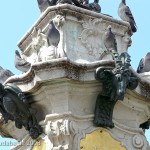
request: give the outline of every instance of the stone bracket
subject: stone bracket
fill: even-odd
[[[123,100],[126,90],[126,88],[133,90],[134,89],[137,87],[138,83],[137,77],[134,76],[129,69],[130,65],[130,55],[129,57],[128,53],[124,52],[119,55],[116,51],[112,51],[115,62],[115,68],[101,67],[97,68],[96,71],[96,76],[95,74],[96,79],[101,81],[103,84],[103,89],[101,93],[98,96],[96,101],[95,114],[94,124],[97,126],[104,127],[108,127],[112,128],[114,127],[114,123],[112,121],[113,110],[115,105],[118,100]]]

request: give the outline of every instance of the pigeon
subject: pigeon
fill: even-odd
[[[40,11],[42,13],[50,6],[52,6],[56,4],[56,2],[55,4],[56,0],[37,0]]]
[[[101,13],[101,8],[99,4],[98,5],[99,1],[100,0],[94,0],[94,2],[89,4],[89,6],[90,10],[94,11],[98,13]]]
[[[63,4],[67,3],[68,4],[72,4],[72,0],[58,0],[57,3],[58,4]]]
[[[60,40],[60,34],[58,30],[56,29],[54,24],[52,20],[51,22],[50,20],[49,27],[47,35],[47,38],[48,46],[54,45],[53,46],[57,47]]]
[[[133,33],[137,31],[137,27],[133,16],[129,7],[127,6],[126,5],[126,0],[122,0],[119,6],[118,10],[118,14],[120,18],[124,21],[130,22],[129,23],[131,27],[131,29]]]
[[[142,58],[139,63],[137,70],[137,73],[143,73],[144,71],[143,67],[144,69],[143,60],[145,59]]]
[[[0,66],[0,83],[3,84],[9,77],[14,75],[10,70],[4,69]]]
[[[24,59],[22,59],[18,50],[16,50],[15,53],[15,62],[14,60],[15,67],[19,70],[23,72],[27,72],[30,68],[31,67],[31,63],[28,62]]]
[[[103,41],[105,46],[108,51],[112,51],[113,50],[117,51],[117,45],[115,36],[112,32],[111,29],[111,25],[109,25],[106,30],[106,31],[103,36],[102,39],[103,37]]]
[[[148,72],[150,71],[150,52],[148,52],[145,57],[140,60],[139,65],[137,69],[137,73],[141,73]]]

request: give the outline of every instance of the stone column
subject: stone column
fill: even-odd
[[[114,128],[105,128],[97,127],[93,124],[95,104],[97,96],[102,90],[102,82],[95,80],[95,69],[101,66],[114,67],[114,61],[111,52],[106,49],[103,42],[102,37],[107,27],[111,24],[112,30],[116,37],[118,53],[127,52],[128,48],[131,44],[131,32],[130,25],[125,22],[117,20],[112,17],[97,13],[70,5],[66,4],[48,8],[20,41],[18,45],[22,52],[22,57],[33,64],[29,72],[11,77],[5,82],[16,84],[26,95],[31,106],[35,111],[35,115],[43,130],[43,134],[37,139],[33,140],[25,129],[16,129],[12,121],[5,125],[1,120],[1,131],[3,135],[11,137],[19,141],[18,145],[11,150],[81,150],[79,149],[88,150],[108,149],[115,150],[148,150],[149,148],[143,129],[138,127],[143,123],[147,121],[150,117],[150,103],[140,94],[136,91],[127,90],[123,101],[118,101],[114,108],[113,115]],[[48,46],[46,38],[46,34],[48,30],[49,19],[53,21],[60,34],[60,41],[57,47]]]

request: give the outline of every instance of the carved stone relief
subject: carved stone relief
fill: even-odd
[[[60,35],[60,42],[59,42],[56,54],[57,58],[65,57],[66,55],[65,49],[64,51],[66,45],[65,44],[65,40],[66,40],[64,36],[64,31],[65,17],[62,15],[56,15],[53,20],[53,22],[57,30],[59,31]]]
[[[57,121],[49,123],[46,126],[48,132],[46,132],[49,138],[49,143],[54,142],[54,145],[60,145],[58,149],[65,149],[65,147],[73,150],[80,150],[80,140],[86,136],[86,134],[90,133],[99,128],[94,127],[91,123],[93,117],[91,116],[86,116],[84,117],[76,118],[75,120],[74,116],[71,120],[65,119],[66,120]],[[115,127],[112,129],[106,129],[116,140],[121,142],[122,146],[124,146],[128,149],[126,150],[140,150],[138,149],[144,150],[148,150],[149,146],[143,131],[142,129],[139,129],[128,127],[118,123],[119,122],[114,121]],[[68,144],[65,146],[61,145],[62,141]],[[49,124],[52,130],[49,130]],[[78,120],[82,119],[82,123]],[[56,147],[52,147],[52,149],[56,149]],[[86,126],[83,125],[86,123]],[[64,136],[59,136],[62,135]],[[89,122],[88,120],[89,118]]]
[[[82,26],[83,26],[83,30],[80,36],[79,37],[81,41],[81,42],[85,47],[88,51],[88,54],[94,56],[95,56],[99,53],[97,52],[100,52],[102,48],[100,42],[101,44],[100,40],[100,36],[98,28],[98,24],[102,22],[102,19],[89,19],[88,21],[83,23]]]
[[[38,60],[37,58],[38,62],[43,61],[41,62],[52,60],[50,59],[55,59],[56,58],[57,48],[52,45],[48,47],[42,47],[39,52],[38,55]]]
[[[47,150],[50,148],[53,150],[57,149],[60,150],[69,150],[70,138],[69,124],[68,122],[70,121],[66,120],[58,120],[56,121],[48,121],[47,126],[46,124],[45,132],[47,135],[48,140],[45,141],[47,141],[46,144]]]
[[[42,62],[52,60],[50,59],[55,59],[57,56],[56,57],[57,53],[57,47],[53,46],[54,45],[48,46],[47,39],[47,35],[40,30],[42,29],[37,30],[35,27],[32,32],[32,41],[30,47],[31,51],[32,50],[30,58],[29,62],[30,61],[34,63],[42,61]]]
[[[45,127],[45,132],[46,136],[45,137],[45,141],[47,146],[46,150],[49,150],[50,147],[53,150],[57,150],[55,149],[62,150],[71,150],[69,149],[75,150],[80,149],[80,142],[81,138],[85,137],[86,133],[88,133],[96,129],[92,126],[90,120],[92,120],[90,115],[85,117],[75,116],[68,113],[68,114],[63,114],[59,115],[60,117],[61,118],[62,118],[63,115],[67,117],[63,117],[63,119],[55,119],[47,122],[46,126]],[[84,122],[79,122],[82,120]],[[48,121],[50,119],[49,117]],[[87,125],[84,125],[85,124]]]
[[[111,55],[109,58],[108,58],[104,56],[108,56],[108,53],[104,45],[102,38],[103,33],[105,32],[106,28],[109,24],[109,22],[107,22],[101,18],[102,19],[97,19],[97,18],[95,19],[90,19],[86,21],[84,21],[82,25],[83,27],[83,31],[82,29],[80,36],[79,34],[79,38],[82,44],[88,51],[88,55],[90,55],[94,57],[98,60],[105,59],[112,59]],[[119,53],[124,52],[126,52],[128,48],[131,44],[131,38],[129,34],[127,32],[119,34],[117,27],[118,26],[113,26],[114,32],[116,36],[117,43],[119,43],[118,46],[118,51]]]
[[[38,31],[35,26],[34,28],[31,35],[32,39],[31,46],[32,51],[33,51],[32,55],[33,63],[38,62],[38,55],[41,49],[46,49],[48,47],[47,42],[46,35],[40,30],[42,29],[38,29]]]
[[[47,44],[46,35],[40,30],[42,29],[37,29],[35,26],[32,32],[32,36],[31,34],[32,38],[32,44],[31,45],[32,49],[37,50],[35,51],[39,51],[40,47],[44,45],[47,46]]]
[[[80,143],[81,139],[85,138],[87,133],[88,134],[89,134],[98,129],[100,129],[98,127],[94,127],[93,124],[93,120],[94,116],[92,115],[80,116],[75,116],[70,113],[65,113],[67,114],[57,114],[47,115],[45,121],[41,123],[41,127],[42,126],[45,133],[40,136],[41,139],[45,141],[46,146],[46,150],[50,150],[48,149],[55,150],[80,150]],[[122,146],[126,147],[127,150],[148,150],[149,146],[145,136],[143,130],[139,128],[134,128],[128,127],[114,120],[113,120],[115,128],[111,129],[109,128],[105,129],[105,131],[111,134],[114,139],[121,143]],[[24,148],[20,145],[19,145],[15,148],[12,149],[14,150],[23,150],[25,149],[32,150],[32,149],[34,145],[33,144],[36,143],[36,140],[33,140],[27,135],[25,139],[21,142],[24,144]],[[25,145],[30,141],[32,144],[33,142],[32,146],[30,145]]]

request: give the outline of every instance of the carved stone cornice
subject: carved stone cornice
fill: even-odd
[[[57,149],[60,150],[68,150],[72,149],[73,150],[80,150],[80,143],[81,139],[85,138],[87,133],[88,134],[89,134],[98,129],[100,128],[94,127],[92,123],[94,118],[94,115],[87,115],[83,116],[73,115],[72,113],[68,112],[69,113],[55,114],[47,115],[45,119],[45,120],[40,123],[44,130],[44,134],[40,136],[41,137],[37,140],[39,141],[33,140],[27,135],[21,142],[23,144],[23,148],[20,144],[11,150],[18,150],[27,149],[32,150],[33,146],[34,148],[34,143],[39,142],[40,145],[40,139],[41,139],[45,142],[46,146],[46,150],[52,149],[53,150]],[[115,120],[113,120],[114,124],[114,128],[112,129],[108,128],[104,130],[110,134],[115,140],[119,141],[121,145],[125,147],[128,150],[137,150],[139,149],[144,150],[148,150],[149,146],[145,136],[143,130],[138,128],[132,127],[127,126]],[[33,144],[29,144],[29,142],[31,143]]]
[[[32,89],[35,86],[41,82],[42,82],[42,78],[41,77],[41,81],[37,80],[36,76],[41,72],[49,70],[51,72],[58,69],[58,70],[63,69],[59,72],[65,72],[59,76],[55,76],[54,78],[66,77],[69,79],[79,79],[81,82],[83,79],[88,81],[89,79],[85,77],[89,73],[91,74],[92,72],[92,79],[90,76],[90,79],[94,80],[94,71],[97,67],[101,66],[114,67],[114,65],[115,65],[113,60],[103,60],[95,62],[88,64],[82,64],[73,62],[66,58],[58,58],[60,59],[55,59],[45,62],[40,62],[32,65],[31,69],[27,72],[20,75],[15,75],[8,78],[4,84],[9,83],[13,83],[17,84],[20,88],[27,83],[29,84],[27,89],[26,90],[22,89],[23,91],[27,91]],[[136,89],[131,92],[134,94],[143,97],[144,100],[149,101],[150,99],[150,92],[149,90],[150,86],[149,77],[149,73],[145,73],[139,74],[134,71],[132,67],[130,67],[131,72],[138,78],[138,82],[139,82],[138,86]],[[70,71],[69,67],[72,68],[72,74]],[[49,76],[47,79],[53,78]],[[76,72],[77,68],[79,70]],[[75,75],[76,73],[76,77]]]
[[[35,64],[33,64],[29,71],[23,74],[19,75],[15,75],[9,78],[4,84],[8,83],[12,83],[16,84],[24,91],[28,91],[35,87],[40,83],[45,82],[43,81],[53,79],[64,78],[73,79],[82,81],[83,80],[87,81],[91,80],[95,80],[94,73],[95,75],[95,68],[97,68],[99,66],[109,66],[113,67],[114,65],[114,61],[108,60],[104,60],[95,62],[88,64],[82,64],[73,62],[66,58],[58,58],[60,59],[55,59],[45,62],[39,62]],[[45,73],[48,71],[49,73],[48,77]],[[27,86],[27,88],[24,88],[22,89],[23,86]],[[45,75],[43,76],[44,73]],[[90,76],[87,75],[89,74]],[[55,72],[55,76],[54,74]],[[28,86],[27,84],[28,82]]]

